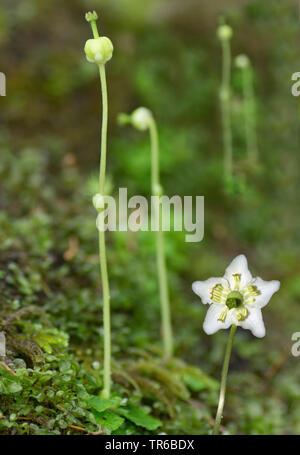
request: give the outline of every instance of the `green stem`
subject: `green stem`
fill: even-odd
[[[219,399],[218,407],[213,430],[213,435],[217,435],[219,431],[220,424],[221,422],[225,399],[228,370],[229,366],[232,348],[234,336],[236,331],[237,326],[233,324],[230,331],[227,343],[224,360],[221,377],[221,381]]]
[[[103,375],[104,387],[102,391],[103,398],[110,398],[111,380],[111,335],[110,312],[110,292],[107,265],[105,231],[100,229],[99,232],[99,249],[100,271],[102,284],[103,304],[103,315],[104,337],[104,366]],[[108,107],[107,88],[106,78],[105,65],[103,64],[98,65],[100,78],[102,98],[102,115],[101,138],[100,160],[99,177],[99,193],[104,196],[105,186],[106,162],[107,146]],[[91,21],[91,25],[94,37],[95,38],[99,37],[97,26],[95,21]]]
[[[101,140],[101,154],[99,174],[99,190],[100,194],[104,195],[105,185],[106,164],[107,146],[107,137],[108,115],[108,109],[107,88],[105,66],[104,64],[100,64],[99,67],[100,80],[101,84],[102,100],[102,117]]]
[[[104,388],[101,395],[105,398],[110,398],[111,378],[111,336],[110,313],[110,293],[108,276],[107,265],[106,251],[105,234],[105,230],[99,230],[99,245],[100,271],[102,280],[103,298],[103,313],[104,335]],[[105,65],[99,65],[99,69],[102,95],[102,120],[101,143],[101,153],[99,179],[99,190],[100,194],[104,195],[106,166],[107,142],[108,107],[107,96],[107,89],[105,69]]]
[[[92,21],[90,22],[94,38],[99,38],[99,34],[97,26],[96,21]]]
[[[173,355],[173,340],[171,318],[168,283],[164,242],[164,235],[162,227],[162,208],[160,203],[159,205],[158,213],[159,227],[156,236],[156,248],[157,264],[159,284],[161,308],[162,326],[162,331],[164,351],[166,357],[169,357]],[[160,186],[159,171],[159,145],[157,127],[154,119],[152,117],[149,127],[151,143],[151,175],[152,195],[157,195]]]
[[[222,40],[222,74],[221,97],[221,107],[222,121],[223,135],[224,157],[224,167],[225,179],[230,179],[232,176],[232,142],[231,119],[231,110],[230,106],[231,92],[231,55],[230,40]]]
[[[154,195],[155,189],[155,188],[159,187],[160,183],[159,172],[159,144],[157,128],[156,123],[153,117],[152,116],[149,126],[150,135],[151,143],[151,178],[152,192]]]
[[[252,71],[251,67],[249,68],[245,68],[242,70],[243,80],[244,107],[245,126],[246,132],[246,136],[247,152],[249,160],[254,163],[257,162],[258,156],[257,136],[256,132],[255,111],[255,100],[253,86],[253,82]]]

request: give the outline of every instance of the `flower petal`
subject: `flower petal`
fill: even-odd
[[[249,309],[249,314],[245,320],[240,322],[239,323],[238,325],[245,329],[249,329],[255,337],[261,338],[264,337],[266,332],[262,316],[262,311],[258,308],[254,308],[250,306],[247,306],[248,311]]]
[[[267,305],[274,293],[278,291],[280,287],[280,282],[276,280],[269,281],[265,281],[263,280],[259,277],[258,277],[254,279],[253,283],[257,288],[260,292],[260,294],[259,295],[255,297],[255,300],[254,305],[258,307],[258,308],[262,308]]]
[[[242,254],[236,257],[230,264],[226,269],[225,273],[224,278],[227,279],[232,289],[235,289],[236,281],[233,275],[240,275],[239,289],[243,289],[252,279],[252,275],[248,269],[248,265],[246,256]]]
[[[226,329],[230,327],[234,321],[233,320],[233,314],[232,310],[228,311],[224,322],[218,320],[224,310],[229,309],[224,305],[216,304],[212,304],[209,308],[206,315],[203,326],[204,331],[209,335],[216,333],[219,329]]]
[[[201,299],[203,304],[211,303],[212,301],[211,296],[211,292],[214,286],[218,284],[222,284],[224,286],[228,287],[228,283],[223,278],[219,278],[213,277],[203,281],[197,281],[192,284],[192,288],[195,294],[197,294]]]

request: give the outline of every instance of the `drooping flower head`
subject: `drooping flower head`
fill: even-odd
[[[249,67],[250,65],[250,61],[248,57],[244,54],[239,54],[235,59],[235,64],[237,68],[241,69],[245,69]]]
[[[267,305],[273,294],[279,290],[280,282],[275,280],[271,281],[265,281],[258,277],[254,279],[248,269],[247,258],[243,255],[238,255],[227,268],[222,278],[210,278],[205,281],[197,281],[193,283],[192,288],[195,293],[202,299],[202,303],[210,305],[206,315],[203,327],[204,331],[208,334],[213,334],[222,329],[227,329],[233,324],[250,330],[254,336],[261,338],[265,336],[265,329],[261,309]]]

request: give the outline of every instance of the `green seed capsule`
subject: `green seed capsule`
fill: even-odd
[[[156,196],[162,196],[164,193],[162,186],[158,184],[155,184],[152,189],[152,194]]]
[[[93,200],[93,204],[95,208],[99,213],[103,211],[105,206],[105,200],[103,196],[99,193],[98,193],[94,195]]]
[[[103,36],[103,37],[96,38],[87,40],[84,50],[86,55],[87,60],[92,63],[103,64],[107,63],[112,57],[113,53],[113,44],[109,38]]]
[[[217,34],[218,38],[222,41],[225,41],[230,40],[233,34],[233,31],[231,27],[225,24],[220,26],[219,26],[217,30]]]
[[[250,63],[249,59],[246,55],[242,54],[239,54],[235,59],[235,64],[237,68],[242,69],[246,68],[248,67]]]

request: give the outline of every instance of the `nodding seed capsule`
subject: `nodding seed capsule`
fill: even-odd
[[[100,212],[104,209],[105,205],[105,201],[103,196],[99,193],[98,193],[93,196],[93,204],[95,209],[99,212]]]
[[[152,191],[153,195],[158,196],[162,196],[164,193],[162,186],[159,184],[155,184],[152,189]]]
[[[248,67],[250,63],[250,61],[248,57],[244,54],[239,54],[235,59],[235,63],[236,67],[240,69],[244,69]]]
[[[150,110],[144,107],[140,107],[133,111],[131,115],[131,122],[133,126],[139,130],[143,131],[149,128],[150,123],[152,119],[152,114]]]
[[[87,60],[92,63],[102,64],[106,64],[112,57],[113,53],[113,45],[111,41],[108,37],[101,37],[87,40],[84,49],[86,56]]]

